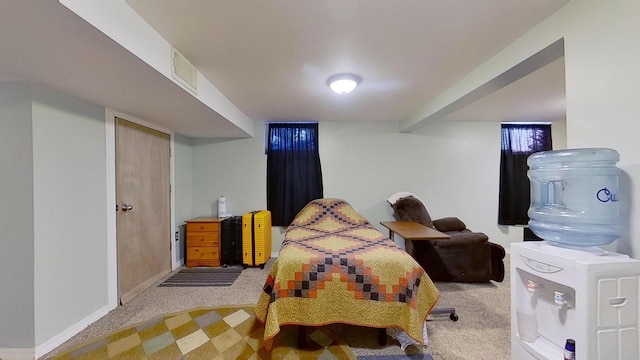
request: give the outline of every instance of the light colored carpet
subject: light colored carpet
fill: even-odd
[[[433,315],[428,318],[429,345],[419,348],[411,346],[403,352],[396,340],[389,338],[386,347],[380,347],[377,343],[378,333],[376,329],[360,328],[342,325],[332,325],[328,328],[347,343],[355,355],[431,354],[435,360],[461,360],[465,359],[484,360],[510,360],[510,296],[509,255],[504,260],[507,271],[504,282],[483,284],[443,283],[436,283],[440,293],[439,307],[455,307],[460,319],[456,322],[450,321],[447,315]],[[151,287],[125,305],[115,309],[56,349],[40,358],[46,360],[91,339],[103,336],[116,330],[144,322],[159,316],[198,308],[228,305],[255,305],[274,259],[270,259],[264,269],[250,268],[245,269],[230,287]]]
[[[432,356],[427,354],[416,354],[408,355],[402,354],[404,355],[366,355],[358,356],[356,360],[434,360]]]

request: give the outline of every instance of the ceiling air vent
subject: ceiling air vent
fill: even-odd
[[[172,46],[172,76],[182,84],[196,94],[197,94],[197,69],[181,54],[174,48]]]

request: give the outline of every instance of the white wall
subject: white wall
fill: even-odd
[[[640,255],[640,222],[636,221],[640,215],[640,142],[637,137],[640,132],[640,103],[638,95],[640,91],[640,5],[639,1],[616,0],[607,2],[591,1],[571,2],[564,13],[567,28],[565,37],[568,145],[572,147],[611,147],[620,153],[619,167],[624,171],[623,183],[626,194],[620,194],[625,211],[622,237],[611,245],[610,249],[630,254],[637,259]]]
[[[623,235],[608,248],[637,257],[640,252],[640,225],[637,221],[640,202],[640,142],[636,139],[640,128],[637,117],[640,112],[640,103],[637,96],[640,89],[640,41],[637,35],[640,31],[640,1],[613,0],[609,1],[572,1],[490,59],[441,95],[430,107],[437,110],[439,105],[454,101],[479,85],[514,66],[533,54],[559,39],[564,38],[565,54],[567,147],[608,147],[618,150],[621,160],[618,165],[624,171],[623,184],[626,194],[620,194],[624,204]]]
[[[32,304],[34,300],[33,219],[33,160],[30,88],[28,83],[0,83],[0,190],[0,228],[2,232],[0,238],[0,348],[34,348],[34,317]]]
[[[97,309],[107,305],[106,206],[106,169],[104,107],[99,106],[34,84],[32,88],[33,110],[34,198],[35,334],[36,345],[41,344],[93,313]]]
[[[492,241],[507,247],[510,242],[522,240],[522,229],[497,225],[501,131],[499,122],[466,122],[434,123],[411,134],[399,133],[397,123],[350,123],[324,122],[319,125],[320,154],[323,173],[324,196],[344,198],[380,230],[388,233],[378,222],[393,219],[393,211],[385,200],[396,191],[411,191],[424,200],[432,217],[458,216],[473,230],[485,232]],[[217,216],[217,198],[222,195],[227,197],[229,211],[238,216],[250,210],[266,208],[266,158],[262,135],[254,138],[229,141],[194,139],[193,162],[193,215]],[[565,140],[564,123],[553,126],[555,148],[563,148]],[[285,229],[276,228],[273,232],[273,251],[279,251]],[[256,133],[262,133],[263,123],[255,123]]]
[[[495,228],[497,213],[498,168],[500,152],[500,123],[434,123],[418,132],[409,134],[397,132],[397,124],[321,124],[321,147],[325,181],[325,195],[343,197],[382,231],[379,221],[393,220],[393,212],[386,200],[390,195],[398,191],[410,191],[422,199],[432,217],[458,216],[473,230],[489,233],[491,228]],[[488,221],[480,215],[487,215]]]
[[[171,44],[164,38],[128,4],[126,0],[95,0],[88,2],[81,0],[59,0],[60,4],[66,7],[146,63],[168,79],[184,89],[204,104],[241,129],[248,135],[252,135],[251,120],[243,113],[228,99],[207,79],[201,73],[197,72],[198,92],[193,94],[184,84],[172,77],[170,56],[171,52]]]
[[[184,221],[193,217],[192,209],[193,197],[193,193],[192,189],[193,185],[193,150],[190,138],[179,134],[174,134],[174,150],[175,182],[173,185],[175,196],[175,225],[176,231],[179,231],[179,240],[173,244],[176,248],[175,255],[175,262],[181,262],[184,258],[185,236]]]
[[[1,84],[0,89],[0,118],[2,122],[0,162],[4,169],[0,182],[4,189],[0,206],[3,241],[0,253],[0,285],[2,289],[0,315],[0,347],[34,346],[101,306],[106,287],[106,266],[95,266],[93,270],[71,272],[71,268],[87,270],[89,261],[102,262],[104,205],[104,158],[97,150],[104,151],[103,112],[96,118],[97,106],[42,89],[37,90],[32,135],[29,110],[21,107],[30,102],[30,86]],[[412,191],[425,200],[433,217],[452,215],[461,217],[472,229],[486,232],[493,241],[504,245],[520,239],[521,235],[494,225],[497,212],[497,173],[485,170],[496,166],[499,148],[499,125],[495,123],[434,123],[411,134],[398,133],[394,124],[321,123],[320,142],[326,196],[344,197],[374,224],[391,218],[391,210],[385,202],[387,195],[399,190]],[[567,147],[605,146],[618,149],[629,192],[625,232],[613,247],[637,256],[640,246],[640,224],[630,220],[638,217],[640,185],[640,146],[637,141],[640,85],[640,46],[637,35],[640,31],[640,2],[623,0],[605,1],[572,1],[440,96],[437,101],[444,104],[511,67],[560,38],[565,40],[567,111]],[[195,140],[183,148],[182,162],[192,161],[192,187],[187,174],[181,179],[185,196],[191,191],[192,204],[187,200],[176,213],[176,222],[181,223],[183,217],[216,214],[216,198],[223,194],[228,198],[230,211],[237,214],[266,206],[266,158],[263,151],[262,124],[256,124],[256,137],[242,140]],[[280,234],[274,238],[274,252],[280,247]],[[70,162],[69,154],[88,153]],[[84,297],[97,288],[97,294]],[[25,306],[33,301],[35,309]]]
[[[255,123],[255,130],[256,136],[252,138],[233,140],[207,139],[193,139],[193,216],[217,216],[217,199],[221,196],[227,197],[227,209],[231,214],[240,215],[252,210],[266,209],[266,157],[264,153],[262,123]]]
[[[0,356],[28,357],[42,353],[50,340],[60,345],[54,338],[65,332],[70,336],[79,330],[72,327],[80,322],[107,305],[106,207],[106,166],[104,108],[35,84],[17,82],[0,84],[0,117],[2,121],[0,161],[3,171],[0,180],[3,189],[0,209],[3,234],[2,250],[0,254],[0,285],[2,289],[0,312]]]

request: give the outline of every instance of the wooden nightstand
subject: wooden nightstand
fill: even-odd
[[[220,236],[221,232],[220,225],[221,219],[217,218],[200,217],[192,219],[186,221],[186,267],[198,267],[203,266],[216,267],[220,267]]]

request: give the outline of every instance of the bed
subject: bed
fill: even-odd
[[[255,310],[256,316],[265,326],[263,345],[269,351],[275,337],[284,325],[320,326],[339,323],[383,329],[401,330],[418,344],[424,344],[425,321],[427,316],[438,300],[438,291],[424,270],[414,259],[351,207],[349,203],[341,199],[318,199],[310,202],[301,210],[287,230],[280,252],[268,275]]]

